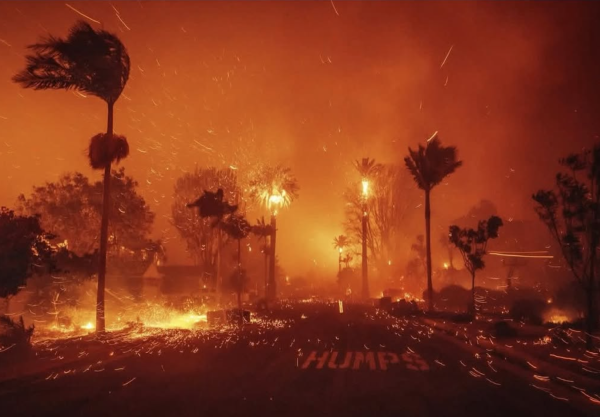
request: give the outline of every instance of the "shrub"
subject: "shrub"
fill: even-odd
[[[509,315],[513,320],[524,321],[537,325],[541,325],[543,322],[543,316],[545,311],[548,307],[547,303],[543,300],[539,299],[521,299],[514,302],[509,311]]]
[[[512,327],[510,323],[506,321],[499,321],[495,323],[494,322],[492,330],[495,337],[500,338],[504,338],[513,337],[517,336],[517,330],[513,327]]]
[[[0,345],[6,347],[14,346],[10,349],[19,352],[29,351],[31,348],[31,340],[34,330],[34,324],[26,328],[22,315],[18,321],[14,321],[9,317],[4,315],[0,317]]]

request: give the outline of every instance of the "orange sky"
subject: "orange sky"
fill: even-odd
[[[301,184],[300,199],[280,215],[278,247],[284,268],[301,274],[314,265],[332,270],[337,267],[337,256],[330,243],[342,231],[344,187],[354,179],[351,162],[366,155],[383,162],[401,162],[408,146],[416,146],[437,130],[443,143],[457,146],[464,166],[433,194],[433,230],[445,230],[451,220],[460,216],[483,197],[494,201],[505,218],[533,218],[531,193],[551,184],[559,156],[592,143],[596,134],[600,95],[598,84],[599,8],[595,3],[425,2],[335,2],[336,11],[329,2],[98,2],[68,3],[122,38],[132,58],[132,75],[116,108],[115,131],[128,137],[132,152],[122,165],[140,182],[141,192],[158,215],[154,235],[167,240],[171,261],[182,262],[186,259],[175,230],[168,224],[174,180],[182,173],[197,166],[251,166],[260,160],[291,166]],[[80,15],[61,2],[21,2],[0,2],[0,204],[12,207],[17,195],[68,170],[77,170],[98,179],[101,175],[88,169],[85,151],[89,138],[105,128],[105,107],[99,99],[61,91],[38,92],[19,88],[9,80],[24,64],[25,46],[47,33],[63,36]],[[406,225],[409,234],[421,232],[421,207]]]

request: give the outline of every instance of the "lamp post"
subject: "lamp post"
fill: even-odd
[[[365,300],[369,298],[368,273],[367,244],[367,233],[368,211],[367,203],[369,187],[369,181],[365,178],[363,178],[362,183],[362,295]]]

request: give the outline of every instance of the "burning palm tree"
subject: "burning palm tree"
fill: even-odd
[[[362,226],[362,295],[366,300],[369,296],[368,275],[367,244],[368,214],[368,203],[370,182],[375,175],[380,172],[382,168],[381,164],[376,163],[374,159],[364,158],[360,161],[355,161],[355,167],[361,177],[362,193],[362,214],[361,218]]]
[[[267,242],[267,237],[271,237],[273,229],[270,224],[266,224],[264,216],[258,220],[256,225],[252,226],[252,233],[257,236],[261,239],[264,239],[264,243],[261,247],[261,251],[264,256],[265,285],[265,297],[267,296],[268,280],[268,262],[270,254],[270,248]]]
[[[249,186],[250,196],[270,211],[271,215],[270,256],[270,273],[267,298],[272,299],[276,297],[275,255],[276,239],[276,218],[278,213],[281,208],[288,207],[294,199],[298,197],[299,187],[296,179],[291,172],[291,168],[286,168],[280,165],[271,167],[269,166],[262,167],[254,178],[250,180]]]
[[[101,228],[96,317],[96,330],[99,334],[105,331],[105,315],[104,298],[110,200],[111,164],[125,158],[129,152],[129,146],[125,137],[113,134],[113,109],[128,80],[130,71],[130,59],[125,47],[118,37],[103,30],[95,31],[87,22],[79,21],[71,30],[66,39],[50,36],[28,47],[34,52],[26,57],[27,65],[25,69],[13,77],[13,81],[26,88],[37,90],[57,89],[76,90],[100,98],[107,104],[108,112],[106,133],[97,134],[92,138],[89,148],[90,165],[95,169],[104,169],[103,209],[102,213]]]
[[[457,152],[456,147],[443,147],[436,134],[432,139],[428,140],[426,146],[419,145],[419,149],[414,151],[409,147],[409,156],[405,157],[405,162],[408,169],[412,175],[419,188],[425,192],[426,260],[427,280],[429,304],[429,310],[433,311],[433,297],[432,274],[431,258],[430,205],[430,196],[431,190],[445,178],[462,165],[462,161],[457,160]]]

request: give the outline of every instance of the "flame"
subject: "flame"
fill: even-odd
[[[291,200],[285,190],[273,189],[271,194],[266,189],[261,195],[261,199],[266,207],[271,211],[273,215],[277,215],[280,208],[288,207],[291,201]]]
[[[572,312],[561,310],[555,308],[551,308],[545,315],[545,321],[549,323],[558,324],[567,323],[572,321],[575,316]]]
[[[550,316],[551,317],[547,320],[551,323],[556,324],[561,324],[567,322],[569,322],[569,317],[563,314],[557,314]]]
[[[368,195],[369,187],[369,181],[365,179],[363,179],[362,182],[362,194],[365,199]]]
[[[95,326],[92,322],[88,322],[84,325],[80,326],[81,329],[91,330],[95,328]]]

